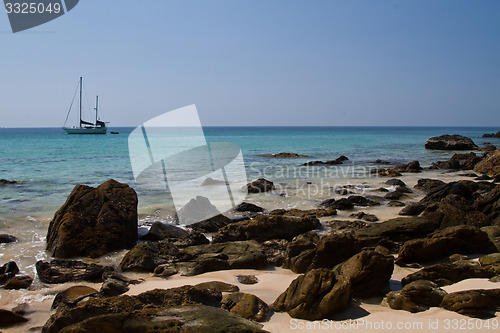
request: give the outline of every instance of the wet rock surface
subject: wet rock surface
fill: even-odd
[[[442,302],[442,307],[447,310],[456,312],[460,314],[475,318],[481,318],[483,319],[495,317],[495,313],[500,307],[500,289],[491,289],[489,290],[471,290],[452,293],[445,296]]]
[[[427,262],[444,258],[455,253],[463,254],[486,253],[496,252],[496,247],[490,241],[487,234],[483,231],[477,228],[469,226],[457,226],[444,229],[436,232],[427,238],[410,240],[404,243],[399,252],[397,262],[399,264],[418,262],[418,263]]]
[[[83,281],[97,282],[101,282],[103,274],[107,271],[113,270],[113,268],[92,263],[88,264],[82,261],[72,260],[53,260],[49,262],[43,261],[38,261],[35,266],[36,266],[37,275],[42,282],[52,284],[59,283]]]
[[[291,317],[296,318],[312,320],[317,320],[329,317],[347,308],[349,303],[350,293],[350,284],[345,278],[338,278],[332,270],[322,268],[318,269],[314,269],[300,276],[293,281],[284,293],[279,296],[273,304],[274,311],[286,311]]]
[[[426,141],[425,146],[426,149],[437,150],[473,150],[479,148],[471,139],[464,136],[458,135],[450,135],[447,134],[431,138]]]
[[[430,307],[439,307],[443,299],[447,294],[444,290],[440,288],[433,282],[425,280],[417,280],[405,285],[401,291],[394,291],[387,294],[386,300],[391,309],[408,311],[413,313],[427,310]]]
[[[225,227],[220,229],[213,239],[213,242],[217,243],[230,241],[247,240],[251,239],[260,241],[264,241],[272,239],[286,239],[290,240],[297,235],[320,227],[321,225],[318,219],[314,217],[306,217],[300,218],[281,216],[267,216],[261,215],[249,220],[230,224]]]

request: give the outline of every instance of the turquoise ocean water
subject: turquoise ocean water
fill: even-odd
[[[15,220],[30,217],[37,219],[50,217],[65,200],[75,184],[85,184],[95,186],[111,178],[135,186],[128,153],[128,135],[134,128],[116,128],[110,130],[119,131],[120,135],[89,136],[83,135],[67,135],[61,128],[32,128],[30,129],[0,129],[0,178],[22,181],[19,185],[0,187],[0,217],[6,224],[9,219]],[[423,166],[429,166],[433,161],[449,158],[453,152],[426,151],[423,144],[430,137],[443,134],[460,134],[470,137],[478,144],[488,142],[499,145],[500,139],[483,139],[481,134],[495,132],[500,128],[452,128],[430,127],[205,127],[204,132],[208,142],[233,142],[241,147],[247,169],[248,179],[255,179],[264,168],[288,166],[293,167],[311,160],[325,160],[334,159],[341,155],[349,156],[350,165],[359,166],[373,165],[374,160],[381,159],[400,164],[418,159]],[[259,155],[280,152],[293,152],[310,156],[302,159],[271,159]],[[146,214],[150,203],[155,200],[154,193],[147,193],[137,188],[140,200],[139,211]]]

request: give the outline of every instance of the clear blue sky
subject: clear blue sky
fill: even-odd
[[[264,0],[150,0],[140,1],[82,0],[73,10],[58,19],[28,31],[12,35],[6,13],[0,12],[0,127],[62,126],[79,77],[84,76],[89,100],[98,92],[105,118],[113,126],[135,126],[161,113],[190,104],[196,104],[203,125],[359,125],[500,126],[500,1],[420,0],[406,1]]]

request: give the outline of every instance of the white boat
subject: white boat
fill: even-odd
[[[69,115],[71,111],[71,106],[66,119],[66,121],[64,125],[63,130],[70,134],[106,134],[107,130],[106,123],[98,119],[98,96],[96,96],[95,119],[95,123],[89,122],[82,119],[82,77],[80,77],[79,86],[80,95],[79,106],[79,126],[67,127],[66,125]]]

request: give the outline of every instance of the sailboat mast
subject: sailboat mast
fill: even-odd
[[[96,95],[96,105],[95,109],[96,113],[96,121],[95,123],[97,128],[98,114],[98,95]]]
[[[82,77],[80,77],[80,96],[79,107],[80,123],[80,128],[82,128]]]

